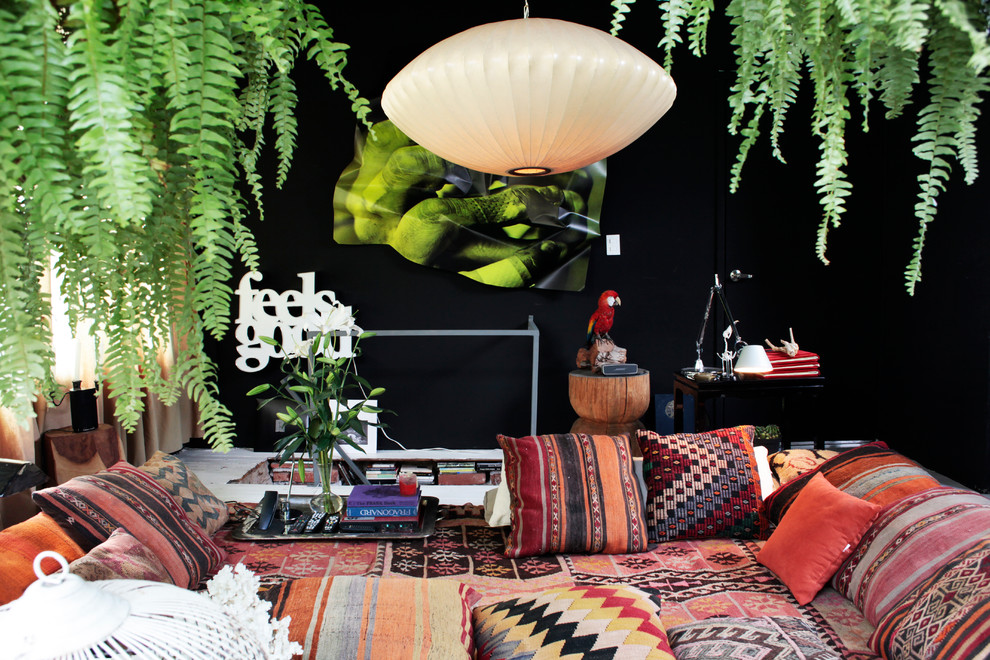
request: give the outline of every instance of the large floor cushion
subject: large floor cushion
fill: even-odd
[[[87,551],[108,540],[115,529],[122,528],[158,557],[175,585],[185,588],[194,588],[220,565],[225,553],[206,534],[201,527],[192,521],[170,494],[148,474],[124,462],[120,462],[110,471],[77,477],[58,486],[34,492],[32,498],[43,511],[56,520],[74,541]]]
[[[990,658],[990,538],[975,545],[941,568],[908,594],[881,619],[870,641],[874,649],[884,658],[891,660],[926,660],[930,658],[960,660],[976,660]]]
[[[955,557],[990,535],[990,501],[978,493],[950,487],[940,487],[911,495],[887,507],[867,531],[856,548],[838,569],[832,581],[833,586],[861,609],[867,620],[876,625],[883,616],[910,591]]]
[[[814,629],[801,617],[775,616],[753,618],[735,617],[721,617],[671,627],[668,636],[677,660],[839,660],[841,656],[824,644]]]
[[[659,614],[659,606],[647,594],[633,587],[622,585],[589,585],[558,588],[505,600],[474,611],[474,631],[478,660],[549,660],[578,658],[613,659],[674,660]]]
[[[815,474],[821,474],[838,489],[849,494],[880,506],[884,506],[916,492],[939,486],[939,482],[915,462],[892,450],[884,442],[873,442],[841,453],[825,461],[813,470],[804,473],[780,487],[764,501],[766,514],[772,524],[778,524],[801,490]]]
[[[426,660],[472,659],[471,611],[480,596],[473,589],[455,580],[398,578],[375,578],[360,576],[335,576],[319,578],[303,578],[283,583],[270,590],[263,596],[274,604],[270,614],[278,620],[290,615],[289,639],[304,646],[303,657],[312,660],[345,660],[360,658],[416,658]]]

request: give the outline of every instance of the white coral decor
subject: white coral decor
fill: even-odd
[[[269,614],[272,604],[259,598],[260,579],[249,569],[239,562],[235,567],[225,566],[207,584],[207,591],[210,599],[219,604],[242,631],[247,635],[254,635],[272,660],[289,660],[292,656],[303,653],[302,645],[288,639],[288,630],[291,616],[280,620],[271,618]]]

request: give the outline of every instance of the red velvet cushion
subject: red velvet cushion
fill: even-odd
[[[8,603],[20,597],[27,587],[37,579],[33,569],[33,561],[38,553],[47,550],[59,552],[69,563],[85,554],[81,547],[69,537],[51,517],[44,513],[39,513],[33,517],[0,532],[0,605]],[[42,562],[42,569],[47,573],[53,572],[59,568],[58,562],[48,559]]]
[[[816,474],[805,486],[791,505],[780,523],[757,556],[758,561],[772,570],[788,587],[800,605],[808,604],[830,579],[844,559],[850,555],[881,510],[880,506],[862,500],[839,490],[820,474]]]

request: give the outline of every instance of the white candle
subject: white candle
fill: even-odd
[[[79,381],[82,379],[83,363],[83,347],[81,335],[77,335],[75,345],[75,364],[72,379],[74,381]]]

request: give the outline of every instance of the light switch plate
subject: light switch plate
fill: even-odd
[[[610,235],[606,235],[606,254],[610,256],[616,256],[621,254],[620,246],[620,234],[612,234]]]

